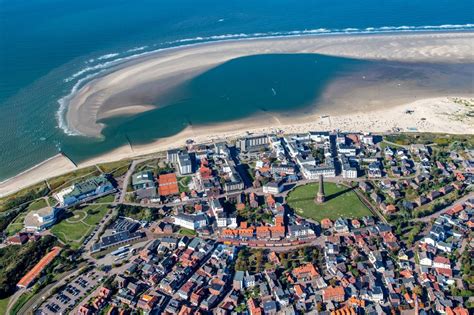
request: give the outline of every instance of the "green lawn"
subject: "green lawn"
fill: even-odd
[[[46,199],[42,198],[37,200],[36,200],[29,205],[28,208],[29,211],[38,210],[43,208],[48,207],[48,205]]]
[[[195,236],[198,234],[194,231],[186,228],[182,228],[177,232],[180,234],[188,236]]]
[[[25,216],[26,218],[27,212],[22,212],[24,213],[21,213],[16,217],[14,221],[11,222],[8,226],[6,230],[7,235],[11,236],[15,234],[23,229],[23,224]]]
[[[9,299],[10,298],[3,298],[5,299],[0,299],[0,314],[6,314],[6,310],[8,305]]]
[[[288,205],[300,216],[312,219],[316,221],[320,221],[325,218],[333,220],[341,217],[348,218],[356,218],[371,215],[369,209],[362,203],[354,192],[350,188],[332,183],[324,183],[324,188],[326,197],[326,201],[322,204],[316,204],[314,201],[318,188],[319,184],[315,183],[311,183],[303,186],[299,186],[289,193],[287,200]]]
[[[71,216],[63,220],[51,228],[51,232],[60,239],[63,243],[68,244],[73,248],[79,248],[83,240],[95,227],[101,220],[108,211],[107,205],[91,205],[81,209],[73,211]]]
[[[91,205],[81,210],[86,211],[87,215],[87,216],[83,221],[87,224],[95,227],[101,220],[104,217],[108,210],[107,205]]]
[[[23,306],[32,298],[34,294],[31,292],[26,292],[21,295],[11,309],[10,314],[18,314],[18,313]]]
[[[107,195],[103,197],[99,198],[94,201],[96,203],[110,203],[114,201],[115,199],[115,194],[111,194]]]

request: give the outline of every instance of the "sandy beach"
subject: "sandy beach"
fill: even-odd
[[[318,115],[312,115],[302,118],[298,121],[285,122],[285,118],[273,114],[269,114],[229,123],[195,127],[189,127],[177,135],[140,146],[123,146],[108,153],[83,162],[76,167],[72,162],[62,155],[58,155],[12,178],[0,183],[0,197],[14,192],[47,179],[69,172],[75,169],[90,166],[95,164],[109,162],[146,155],[182,146],[188,138],[198,143],[210,143],[216,140],[226,139],[230,140],[251,133],[269,133],[281,131],[288,134],[307,132],[311,130],[330,131],[337,130],[351,132],[363,132],[384,133],[397,131],[406,132],[431,132],[455,134],[474,134],[474,118],[466,114],[474,110],[474,99],[463,99],[470,102],[470,106],[464,104],[454,97],[441,97],[420,100],[415,102],[379,110],[354,112],[349,114],[330,115],[324,118]]]
[[[67,123],[70,129],[81,134],[93,137],[99,137],[104,126],[100,119],[121,115],[141,112],[155,108],[151,103],[160,104],[160,98],[166,98],[166,91],[195,76],[213,67],[235,58],[259,54],[282,53],[318,53],[332,56],[356,58],[366,60],[378,60],[412,62],[451,63],[472,63],[474,59],[474,33],[413,33],[407,34],[363,35],[351,36],[313,36],[230,41],[202,44],[190,47],[170,49],[120,66],[118,70],[92,81],[84,86],[70,102],[66,116]],[[403,99],[399,103],[406,102],[409,98]],[[358,98],[363,104],[364,98]]]
[[[104,126],[98,120],[119,115],[133,115],[157,108],[149,103],[161,93],[166,94],[166,90],[218,64],[237,57],[255,54],[282,53],[315,53],[372,60],[385,60],[389,61],[447,63],[454,65],[474,62],[474,33],[438,33],[311,37],[247,40],[205,44],[185,48],[171,49],[146,58],[123,65],[116,71],[92,81],[83,87],[72,101],[66,117],[71,128],[91,137],[99,137]],[[75,169],[106,162],[110,162],[158,152],[184,145],[188,138],[200,144],[219,139],[232,139],[249,133],[266,133],[280,131],[287,133],[297,133],[317,130],[385,133],[397,131],[406,132],[430,132],[460,134],[474,134],[474,118],[466,114],[474,110],[473,105],[472,76],[468,93],[450,93],[435,90],[421,93],[414,98],[413,92],[404,94],[404,84],[413,84],[409,79],[398,82],[390,82],[389,88],[373,79],[374,84],[361,85],[347,93],[344,83],[337,82],[328,86],[323,96],[335,103],[328,107],[307,110],[297,115],[288,116],[283,113],[265,112],[243,119],[222,123],[189,126],[178,134],[143,145],[123,146],[84,162],[77,166],[64,156],[58,155],[14,177],[0,183],[0,196],[6,195],[49,178],[63,174]],[[470,105],[457,101],[458,96],[468,101]],[[346,101],[348,106],[338,106]]]

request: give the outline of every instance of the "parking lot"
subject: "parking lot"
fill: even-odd
[[[62,289],[45,301],[35,313],[36,314],[66,314],[70,312],[78,302],[80,302],[84,297],[88,295],[88,292],[97,286],[97,284],[103,280],[104,275],[100,272],[94,270],[78,276],[72,281],[64,286]]]

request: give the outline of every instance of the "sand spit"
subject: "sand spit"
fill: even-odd
[[[195,45],[190,47],[170,49],[121,66],[115,71],[103,77],[94,80],[84,86],[70,102],[66,116],[69,128],[84,135],[95,137],[99,137],[104,126],[98,119],[132,113],[129,109],[134,98],[138,98],[145,104],[158,96],[158,94],[210,68],[235,58],[258,54],[283,53],[315,53],[362,59],[414,62],[472,63],[474,59],[474,33],[469,32],[461,33],[425,33],[342,36],[313,36],[229,41]]]

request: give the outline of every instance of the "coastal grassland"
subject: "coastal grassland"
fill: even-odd
[[[37,184],[23,189],[13,194],[0,198],[0,212],[2,212],[21,205],[32,201],[38,198],[46,195],[49,191],[47,186],[45,182],[42,182]]]
[[[41,209],[49,206],[45,198],[40,198],[31,203],[30,204],[28,207],[28,211],[32,211]]]
[[[65,244],[71,245],[71,248],[76,249],[80,247],[84,238],[95,228],[102,219],[108,210],[108,206],[103,204],[99,205],[95,205],[93,204],[86,207],[72,211],[67,218],[65,218],[51,228],[51,232]]]
[[[127,171],[131,163],[131,160],[127,159],[128,160],[122,160],[114,162],[109,163],[99,164],[98,167],[103,173],[107,173],[112,175],[114,177],[119,177],[124,175]]]
[[[100,175],[101,172],[94,166],[83,168],[63,175],[49,179],[47,181],[53,191],[59,190],[82,180],[86,178],[86,177],[90,177]]]
[[[334,220],[341,217],[346,218],[358,218],[372,214],[369,210],[359,199],[353,190],[348,187],[331,183],[324,183],[324,188],[326,197],[326,201],[322,204],[315,204],[314,199],[319,188],[319,183],[312,183],[297,187],[288,194],[287,201],[288,205],[294,210],[297,215],[317,221],[327,218]]]
[[[445,147],[453,144],[454,143],[463,143],[466,147],[470,148],[474,148],[474,135],[465,134],[465,135],[446,134],[432,133],[405,133],[401,134],[385,135],[386,140],[399,145],[423,144],[428,145],[436,145],[441,147]]]

